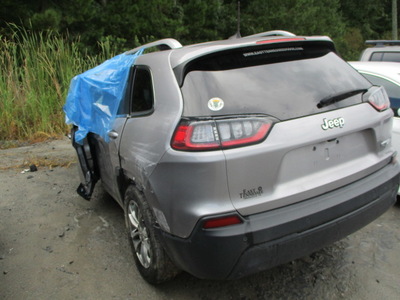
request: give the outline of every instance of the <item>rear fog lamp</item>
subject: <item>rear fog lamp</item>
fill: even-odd
[[[203,225],[203,229],[208,229],[224,227],[234,225],[243,223],[242,219],[238,216],[236,215],[233,215],[229,216],[221,217],[209,219],[204,221]]]

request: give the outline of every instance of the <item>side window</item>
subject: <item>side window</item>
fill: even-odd
[[[400,62],[400,52],[375,52],[371,55],[370,60],[371,61],[387,61],[396,62]]]
[[[154,98],[153,93],[153,89],[152,78],[149,70],[142,67],[138,67],[135,71],[131,102],[131,113],[135,114],[140,113],[149,113],[153,108]]]
[[[370,61],[382,61],[382,59],[383,53],[381,52],[376,52],[372,53],[372,54],[370,58]]]
[[[400,52],[388,52],[384,53],[382,61],[383,61],[400,62]]]

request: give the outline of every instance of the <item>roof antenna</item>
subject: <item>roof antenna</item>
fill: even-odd
[[[238,1],[237,12],[237,32],[236,34],[237,38],[241,38],[240,29],[240,1]]]
[[[236,39],[241,38],[240,29],[240,1],[238,1],[237,4],[237,32],[232,36],[228,38],[230,39]]]

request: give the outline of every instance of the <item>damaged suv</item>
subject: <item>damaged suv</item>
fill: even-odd
[[[133,58],[123,66],[105,67],[73,80],[81,83],[72,84],[65,108],[68,123],[73,123],[73,144],[78,154],[82,180],[77,192],[88,200],[99,178],[106,190],[123,208],[130,241],[138,270],[149,283],[158,283],[172,279],[181,269],[199,278],[216,279],[240,278],[307,255],[350,234],[374,220],[395,203],[398,188],[400,168],[391,144],[392,112],[385,90],[370,83],[336,54],[333,42],[327,37],[302,37],[283,32],[266,32],[247,37],[182,47],[176,40],[167,39],[148,44],[125,53],[117,59]],[[106,76],[124,69],[127,73],[116,81],[120,84],[112,88]],[[117,90],[115,101],[106,102],[111,89]],[[154,46],[163,51],[145,52]],[[96,76],[101,84],[93,83]]]

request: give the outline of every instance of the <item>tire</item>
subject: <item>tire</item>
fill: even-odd
[[[180,272],[171,261],[161,244],[159,234],[155,228],[156,224],[155,218],[143,194],[134,187],[136,186],[130,185],[125,194],[124,210],[128,237],[137,268],[143,278],[150,284],[157,284],[168,281],[174,278]]]

